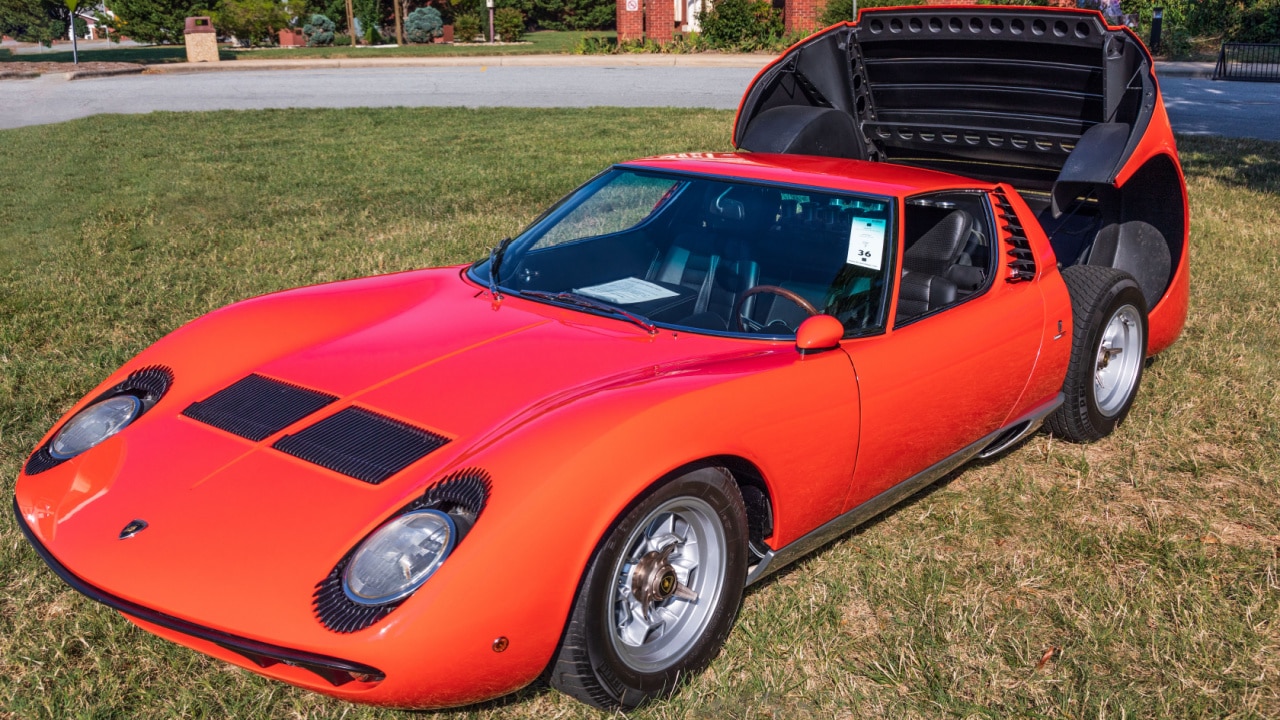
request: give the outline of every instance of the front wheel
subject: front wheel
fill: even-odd
[[[574,697],[602,709],[632,708],[652,698],[669,694],[681,679],[703,668],[720,650],[730,630],[741,601],[746,574],[747,523],[744,504],[733,477],[722,468],[707,467],[679,476],[652,490],[622,516],[595,552],[582,584],[551,672],[551,685]]]
[[[1073,442],[1090,442],[1108,436],[1127,415],[1136,396],[1144,367],[1148,333],[1147,308],[1140,286],[1130,274],[1113,268],[1098,266],[1072,266],[1063,270],[1062,275],[1070,293],[1073,318],[1073,341],[1069,365],[1063,388],[1064,404],[1045,420],[1051,434]]]

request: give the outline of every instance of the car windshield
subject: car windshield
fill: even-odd
[[[890,198],[616,167],[576,190],[542,216],[503,250],[496,279],[490,276],[491,259],[471,268],[473,280],[486,285],[493,279],[502,291],[590,312],[611,314],[640,323],[716,334],[791,337],[805,317],[820,313],[833,315],[845,325],[847,337],[882,328],[893,233],[893,202]]]

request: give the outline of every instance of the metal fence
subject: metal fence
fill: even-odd
[[[1280,82],[1280,44],[1240,43],[1223,43],[1212,79],[1217,80],[1267,81]]]

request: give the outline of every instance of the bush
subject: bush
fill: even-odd
[[[404,27],[407,40],[411,43],[429,43],[443,34],[443,22],[440,12],[432,7],[423,7],[414,10],[406,17]]]
[[[1280,0],[1263,0],[1240,10],[1228,30],[1228,38],[1234,41],[1263,43],[1280,41]]]
[[[711,46],[719,49],[750,50],[771,47],[784,35],[782,15],[764,0],[718,0],[710,9],[700,15],[701,34]]]
[[[474,42],[477,36],[482,33],[481,22],[478,16],[471,14],[462,14],[455,17],[454,24],[454,34],[455,42]]]
[[[494,17],[494,30],[503,42],[518,42],[524,34],[525,28],[525,19],[523,13],[514,8],[504,7],[496,10]]]
[[[822,26],[829,26],[838,23],[852,20],[852,0],[829,0],[829,1],[819,19]],[[866,8],[923,5],[925,0],[859,0],[858,5],[859,10]],[[1025,4],[1032,4],[1030,1]]]
[[[1171,59],[1185,59],[1190,57],[1196,52],[1191,34],[1182,28],[1174,28],[1162,34],[1161,48],[1152,48],[1153,52],[1161,52]]]
[[[242,43],[252,45],[273,44],[275,29],[288,27],[289,22],[282,5],[274,0],[219,0],[214,15],[214,23],[219,30],[232,35]]]
[[[311,16],[302,29],[308,47],[312,47],[333,45],[335,38],[334,32],[335,28],[335,23],[325,16],[320,14],[316,14]]]
[[[352,45],[352,39],[350,35],[335,35],[333,41],[333,46],[338,47],[347,47]]]

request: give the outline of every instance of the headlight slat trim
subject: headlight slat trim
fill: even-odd
[[[347,634],[368,628],[387,616],[413,595],[382,605],[361,605],[348,598],[342,587],[342,576],[357,549],[367,540],[367,536],[353,546],[324,579],[317,583],[313,598],[313,611],[318,620],[328,629],[334,632]],[[491,479],[487,472],[477,469],[467,469],[452,473],[430,487],[418,498],[399,510],[386,520],[420,509],[431,508],[458,515],[474,523],[486,507],[491,487]],[[465,538],[466,534],[460,534],[453,551]]]

